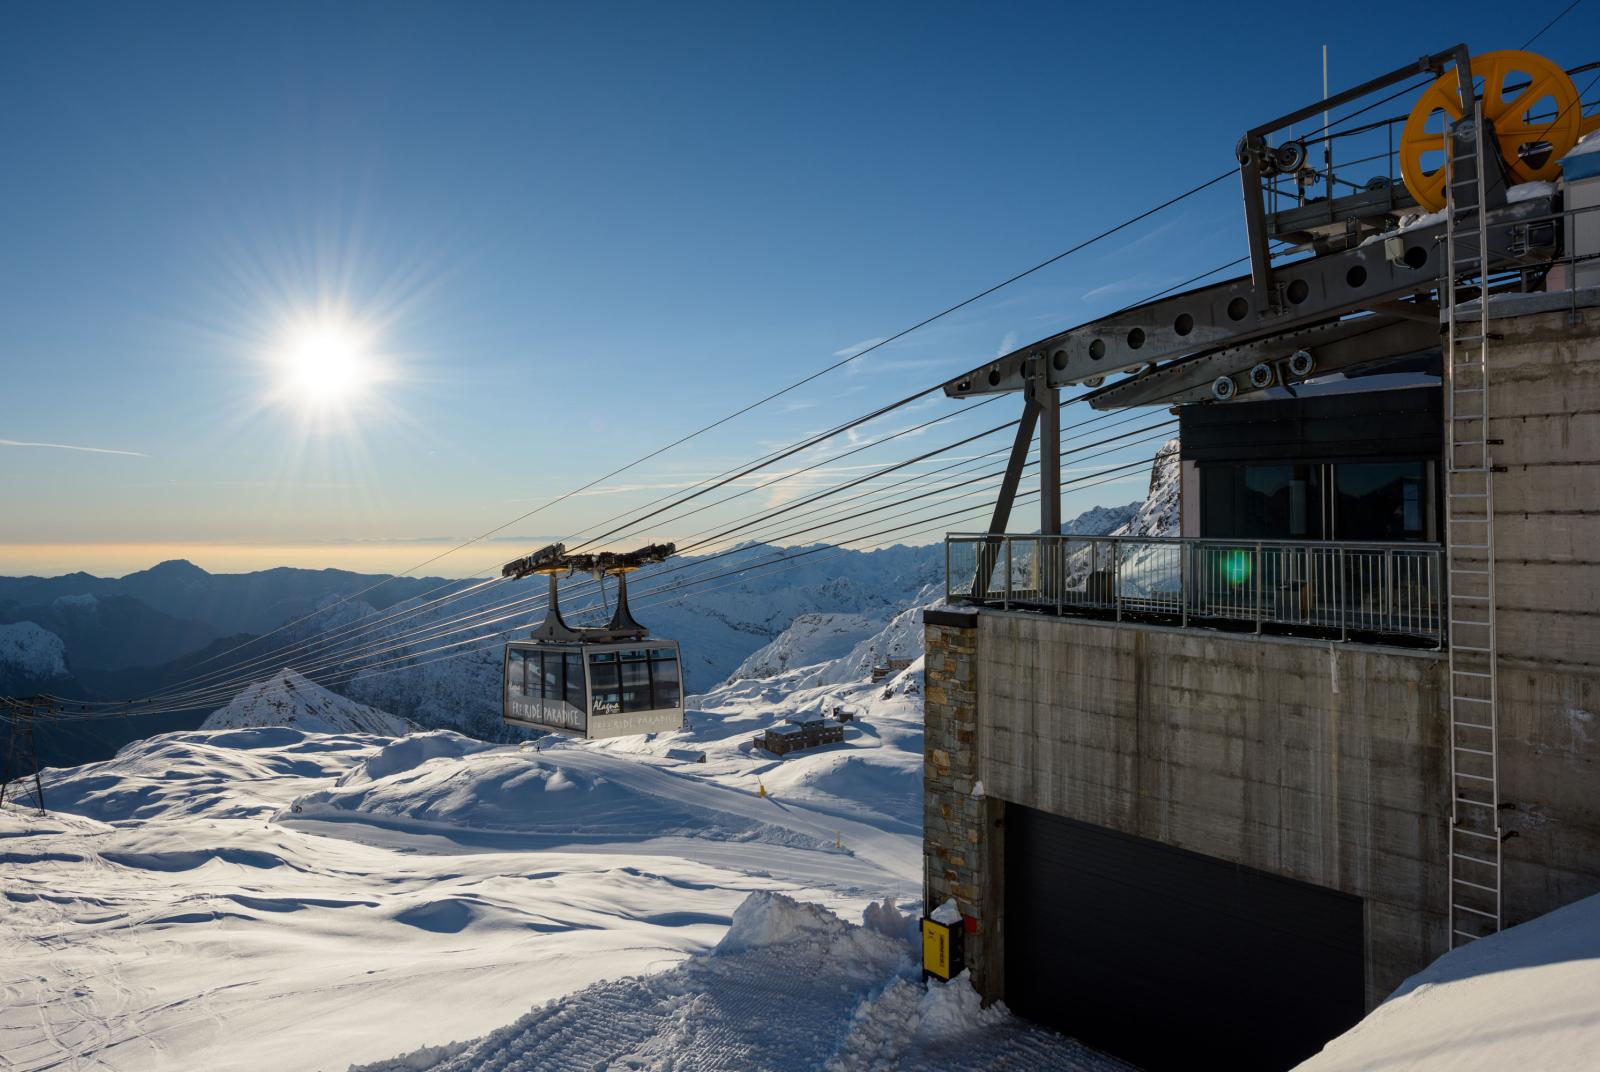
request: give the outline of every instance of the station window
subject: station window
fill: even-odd
[[[1423,461],[1342,463],[1334,465],[1336,535],[1339,539],[1394,541],[1424,540],[1431,537],[1431,497],[1427,491],[1430,463]]]
[[[1323,509],[1323,465],[1283,465],[1221,464],[1203,466],[1201,473],[1202,535],[1209,537],[1279,539],[1325,539]]]
[[[1231,539],[1327,539],[1390,542],[1437,539],[1433,461],[1425,459],[1399,461],[1298,464],[1205,464],[1201,466],[1201,536]]]

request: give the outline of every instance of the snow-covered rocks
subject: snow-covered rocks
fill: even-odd
[[[777,637],[748,657],[731,675],[731,679],[771,678],[789,669],[825,662],[849,653],[858,642],[871,637],[883,628],[883,620],[858,614],[804,614],[799,616]]]
[[[1164,443],[1158,451],[1152,464],[1151,477],[1146,499],[1138,507],[1131,519],[1111,531],[1110,535],[1127,536],[1174,536],[1179,534],[1179,521],[1181,482],[1181,444],[1179,439],[1173,438]]]
[[[201,729],[217,729],[268,726],[281,726],[317,733],[361,733],[400,737],[415,728],[404,719],[348,699],[318,685],[290,669],[284,669],[265,681],[253,683],[240,692],[228,705],[212,713],[202,725]]]
[[[23,678],[35,680],[67,676],[65,645],[55,634],[30,621],[0,624],[0,676]]]

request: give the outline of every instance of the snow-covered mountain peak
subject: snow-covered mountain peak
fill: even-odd
[[[782,633],[747,658],[732,674],[730,680],[773,677],[789,669],[812,665],[834,659],[849,652],[855,644],[881,630],[884,618],[850,613],[811,613],[798,615]]]
[[[365,733],[395,737],[407,734],[414,726],[402,718],[356,702],[334,693],[287,668],[266,680],[254,683],[243,690],[226,706],[211,714],[202,725],[203,730],[266,726],[285,726],[316,733]]]
[[[1139,501],[1123,505],[1110,507],[1102,506],[1095,506],[1077,516],[1063,525],[1063,532],[1074,535],[1100,535],[1108,533],[1131,520],[1143,505]]]
[[[1139,505],[1132,518],[1109,534],[1122,536],[1174,536],[1179,534],[1179,521],[1181,477],[1181,445],[1179,439],[1173,438],[1164,443],[1157,453],[1152,466],[1149,490],[1145,501]]]
[[[65,645],[57,635],[29,620],[7,624],[0,624],[0,677],[8,670],[13,676],[37,679],[66,676]]]

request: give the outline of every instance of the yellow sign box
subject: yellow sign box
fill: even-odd
[[[941,923],[929,918],[922,918],[921,923],[923,972],[946,982],[962,969],[960,945],[961,932],[959,923],[953,926]]]

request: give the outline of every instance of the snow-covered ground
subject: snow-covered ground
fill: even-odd
[[[436,1047],[366,1066],[356,1072],[467,1072],[520,1069],[742,1069],[845,1072],[895,1068],[926,1070],[987,1069],[1077,1069],[1086,1072],[1126,1072],[1130,1067],[1009,1016],[1000,1008],[983,1009],[966,976],[925,987],[916,982],[907,937],[914,923],[889,904],[868,907],[865,926],[852,926],[817,906],[797,902],[781,894],[761,892],[750,894],[734,912],[730,928],[715,948],[658,975],[606,981],[535,1010],[513,1024],[474,1042]]]
[[[956,1053],[1003,1055],[1014,1068],[1115,1068],[1069,1041],[973,1006],[970,988],[928,995],[917,980],[907,926],[885,901],[916,911],[920,890],[921,662],[876,684],[848,671],[855,651],[827,664],[724,686],[695,700],[684,732],[587,742],[555,738],[498,746],[443,730],[398,737],[266,726],[208,729],[139,741],[108,762],[46,772],[47,820],[7,806],[0,814],[0,1056],[1,1068],[341,1069],[352,1063],[458,1068],[672,1067],[796,1068],[926,1067],[932,1039],[961,1034]],[[749,739],[786,716],[843,706],[856,713],[841,744],[779,760],[751,747]],[[874,653],[913,633],[909,611],[857,646]],[[758,898],[764,922],[727,930],[750,893],[783,893],[800,904]],[[852,925],[875,901],[876,932]],[[782,1009],[807,1011],[779,1031]]]
[[[1299,1067],[1304,1072],[1376,1072],[1399,1069],[1411,1072],[1481,1072],[1587,1072],[1600,1066],[1600,896],[1594,896],[1449,953],[1410,979],[1367,1017]]]

